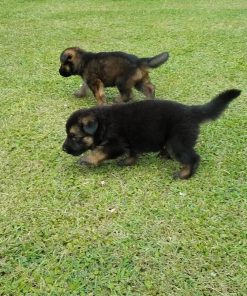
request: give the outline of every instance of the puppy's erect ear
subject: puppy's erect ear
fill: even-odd
[[[72,57],[73,57],[72,54],[65,52],[66,53],[62,53],[60,57],[60,61],[63,63],[65,63],[69,61],[71,61]]]
[[[84,131],[89,134],[92,135],[94,135],[98,128],[98,122],[96,121],[92,122],[91,122],[86,125],[83,126]]]
[[[67,57],[67,61],[71,61],[73,56],[70,54],[68,54]]]
[[[84,116],[86,117],[81,118],[80,123],[82,124],[84,132],[85,132],[90,135],[94,135],[98,128],[98,122],[94,116],[92,115],[87,115],[89,116]]]

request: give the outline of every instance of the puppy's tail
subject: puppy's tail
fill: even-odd
[[[193,118],[196,118],[199,123],[204,122],[210,120],[216,120],[228,106],[231,101],[238,97],[241,93],[241,91],[237,89],[229,89],[219,94],[209,102],[203,105],[191,106],[191,110],[193,113]]]
[[[169,53],[168,52],[164,52],[160,54],[153,57],[147,58],[140,58],[139,61],[140,65],[146,67],[150,68],[154,68],[158,67],[167,61],[169,57]]]

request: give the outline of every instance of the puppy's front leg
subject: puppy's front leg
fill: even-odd
[[[98,104],[101,105],[105,104],[106,102],[104,91],[104,86],[103,82],[99,79],[95,79],[95,80],[88,82],[88,85],[92,91],[96,99]]]
[[[87,84],[84,82],[80,88],[79,90],[74,93],[75,97],[80,98],[85,97],[89,94],[90,90]]]
[[[80,164],[85,164],[89,165],[96,166],[105,160],[109,158],[107,151],[105,151],[104,147],[97,147],[88,155],[80,159]]]
[[[80,163],[82,164],[86,164],[96,166],[98,165],[105,160],[110,159],[114,159],[120,156],[125,153],[125,150],[121,144],[118,140],[112,140],[108,142],[103,146],[99,146],[94,149],[90,154],[82,158],[81,157]]]

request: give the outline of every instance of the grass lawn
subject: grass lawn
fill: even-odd
[[[0,158],[0,295],[103,295],[167,295],[206,296],[227,295],[242,296],[247,295],[247,213],[246,209],[247,185],[247,94],[247,0],[187,1],[135,0],[131,1],[103,0],[58,0],[48,1],[2,0],[0,12],[0,50],[1,54],[0,81],[1,92],[0,133],[1,141]],[[151,77],[156,86],[156,97],[167,98],[189,104],[206,102],[219,92],[232,87],[243,89],[243,94],[229,108],[219,120],[202,126],[197,148],[202,160],[196,175],[188,181],[173,181],[172,174],[179,167],[177,162],[160,160],[155,154],[144,155],[134,167],[121,168],[113,161],[93,169],[78,166],[77,159],[62,152],[61,147],[65,137],[65,121],[74,110],[95,105],[96,100],[92,97],[77,99],[72,95],[81,83],[79,77],[63,78],[58,74],[60,52],[67,47],[77,45],[92,51],[126,51],[143,57],[155,55],[163,51],[169,51],[171,57],[167,63],[151,72]],[[116,89],[107,89],[106,93],[109,103],[118,95]],[[141,99],[139,94],[135,92],[135,100]]]

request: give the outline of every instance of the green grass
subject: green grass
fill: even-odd
[[[246,198],[247,194],[246,176],[247,110],[246,98],[247,6],[245,0],[193,1],[142,1],[101,1],[77,0],[32,1],[2,0],[0,14],[0,39],[1,65],[0,70],[1,102],[0,123],[1,127],[0,172],[0,295],[163,295],[167,296],[180,295],[197,296],[226,295],[243,296],[247,294],[246,280],[247,276]],[[76,99],[71,95],[79,86],[81,80],[77,77],[63,79],[58,73],[60,53],[65,47],[77,45],[92,51],[123,50],[143,57],[157,54],[164,50],[170,51],[170,58],[166,65],[152,71],[151,76],[156,88],[157,97],[166,97],[189,104],[206,102],[220,91],[233,87],[242,88],[243,94],[230,107],[218,121],[203,126],[197,146],[202,162],[196,175],[188,181],[172,181],[172,174],[178,167],[178,163],[170,161],[164,162],[153,154],[143,156],[135,167],[119,168],[114,161],[93,169],[78,166],[77,159],[62,152],[61,146],[65,137],[64,125],[67,117],[77,108],[93,106],[96,100],[91,97],[81,100]],[[107,89],[108,103],[117,95],[116,89]]]

